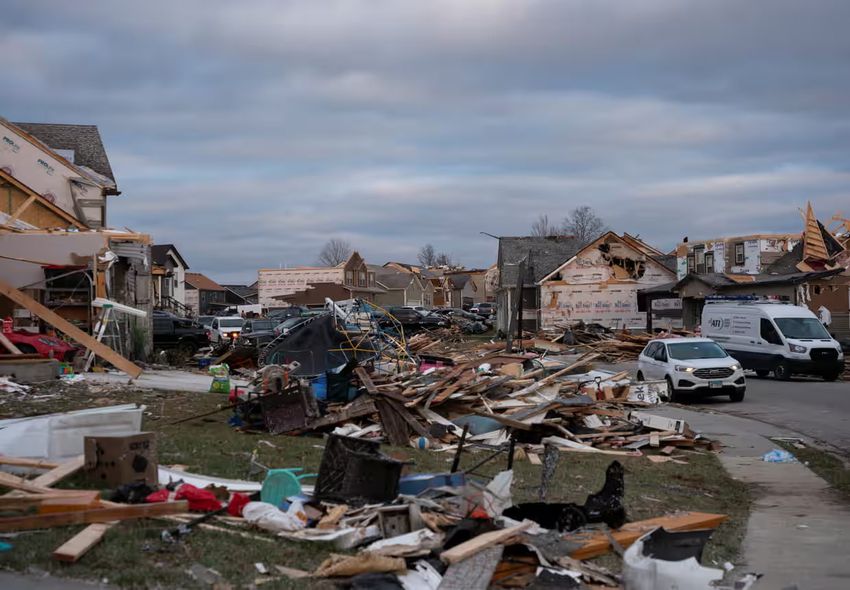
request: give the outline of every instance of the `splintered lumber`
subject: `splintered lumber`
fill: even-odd
[[[642,536],[658,527],[662,527],[671,532],[707,529],[714,529],[727,519],[728,515],[694,512],[686,512],[626,524],[618,530],[612,531],[576,533],[572,533],[565,536],[565,540],[583,544],[580,548],[572,552],[569,556],[575,559],[584,560],[603,555],[611,550],[610,536],[621,546],[625,549],[636,541]]]
[[[53,490],[46,486],[37,484],[27,480],[4,472],[0,472],[0,487],[4,487],[19,491],[37,494],[43,494],[54,493],[67,495],[77,493],[79,491],[69,490]]]
[[[184,513],[189,511],[187,501],[175,501],[162,503],[112,506],[83,511],[58,513],[17,517],[0,518],[0,532],[7,532],[73,525],[126,520]]]
[[[99,523],[90,525],[56,549],[53,553],[53,558],[62,561],[72,563],[77,561],[94,546],[100,542],[106,533],[113,525],[110,523]]]
[[[46,502],[58,500],[65,501],[73,501],[81,498],[90,500],[99,498],[100,493],[97,491],[78,491],[74,490],[72,494],[67,491],[58,491],[54,493],[47,493],[30,495],[12,496],[8,495],[0,497],[0,509],[23,509],[32,506],[38,506]]]
[[[0,279],[0,294],[4,295],[17,304],[25,308],[43,320],[70,337],[133,378],[137,378],[142,373],[142,369],[107,346],[84,332],[51,310],[41,304],[31,297]]]
[[[377,411],[374,401],[362,396],[349,404],[347,408],[337,412],[331,413],[306,425],[303,430],[314,430],[320,428],[337,424],[354,418],[363,416],[374,413]]]
[[[362,366],[359,366],[354,369],[354,373],[366,389],[369,394],[376,395],[379,393],[376,386],[366,371]]]
[[[440,556],[441,560],[449,564],[458,563],[474,555],[479,552],[495,545],[500,544],[514,536],[525,531],[534,524],[532,521],[525,521],[515,526],[488,532],[477,536],[446,551],[442,552]]]
[[[348,505],[336,505],[329,509],[328,513],[321,519],[317,525],[317,528],[322,529],[330,529],[335,528],[336,525],[349,509]]]
[[[6,465],[29,468],[40,469],[53,469],[58,467],[62,464],[55,462],[46,460],[22,458],[0,455],[0,465]]]
[[[46,487],[51,487],[63,479],[75,473],[83,468],[84,464],[84,456],[80,455],[66,461],[47,472],[35,478],[30,483]]]
[[[550,382],[563,375],[567,374],[599,357],[601,354],[593,353],[582,356],[570,365],[544,378],[539,380],[523,389],[513,393],[510,397],[514,397],[531,393],[550,383]]]
[[[21,355],[22,353],[4,334],[0,333],[0,342],[8,351],[14,355]]]

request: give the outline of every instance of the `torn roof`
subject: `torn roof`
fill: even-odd
[[[517,282],[518,265],[521,260],[528,257],[527,273],[524,281],[525,285],[532,286],[559,266],[574,256],[579,250],[580,243],[572,236],[558,236],[540,237],[526,236],[524,237],[500,237],[498,250],[499,282],[499,287],[515,287]]]
[[[827,278],[841,273],[843,269],[835,269],[815,272],[797,272],[778,274],[738,275],[719,273],[712,273],[700,274],[690,273],[676,284],[677,290],[688,282],[699,281],[717,290],[723,290],[727,288],[739,287],[746,285],[797,284],[820,278]]]
[[[11,122],[16,126],[33,136],[54,150],[63,150],[60,154],[76,166],[87,168],[102,176],[107,177],[114,185],[115,179],[97,125],[56,124],[49,123]],[[68,153],[62,152],[73,152],[73,157]]]

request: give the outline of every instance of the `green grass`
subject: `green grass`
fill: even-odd
[[[817,447],[807,446],[803,448],[798,448],[786,441],[774,441],[790,452],[801,462],[822,478],[841,496],[844,501],[850,502],[850,471],[844,461],[832,454]]]
[[[104,540],[75,565],[56,563],[49,557],[54,549],[82,527],[68,527],[23,534],[10,540],[14,550],[0,555],[0,567],[22,571],[34,567],[56,575],[108,581],[116,586],[126,588],[170,587],[203,588],[185,572],[194,562],[216,569],[233,586],[247,586],[257,577],[254,562],[312,570],[326,557],[329,549],[315,544],[300,544],[277,539],[272,543],[198,529],[178,545],[162,545],[159,532],[176,524],[158,520],[123,522],[110,530]],[[160,464],[184,464],[188,471],[229,478],[249,478],[251,453],[256,451],[259,462],[269,467],[301,467],[315,473],[321,458],[324,440],[319,437],[290,437],[240,433],[226,425],[227,412],[178,425],[169,424],[177,419],[213,409],[226,401],[224,395],[134,390],[77,385],[66,388],[62,396],[48,402],[9,398],[0,408],[4,415],[26,415],[116,403],[139,402],[147,406],[143,429],[157,431]],[[728,477],[712,453],[686,453],[688,465],[653,464],[644,458],[620,457],[626,472],[626,504],[629,520],[640,520],[678,511],[691,510],[729,514],[729,520],[719,527],[706,549],[704,564],[719,563],[735,558],[744,533],[750,498],[747,486]],[[562,452],[548,500],[583,503],[586,496],[599,490],[612,457]],[[408,448],[387,447],[384,451],[395,457],[412,461],[411,472],[449,471],[452,455]],[[522,460],[514,463],[513,497],[515,502],[536,500],[541,468]],[[504,459],[498,459],[478,470],[486,476],[504,469]],[[269,589],[306,586],[303,582],[284,580],[261,586]],[[83,475],[62,483],[63,487],[86,487]],[[464,455],[463,468],[481,459],[482,453]],[[617,560],[601,558],[606,565],[617,567]],[[272,538],[261,531],[251,533]]]

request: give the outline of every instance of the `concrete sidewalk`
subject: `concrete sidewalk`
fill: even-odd
[[[761,456],[778,446],[767,437],[776,436],[801,436],[796,433],[759,422],[720,413],[688,410],[677,407],[665,407],[654,413],[685,419],[693,429],[726,445],[719,457],[723,465],[735,479],[757,486],[743,546],[743,562],[736,566],[736,573],[755,572],[765,574],[756,587],[760,590],[778,590],[796,587],[800,590],[830,590],[850,587],[850,563],[844,543],[844,535],[850,528],[850,509],[839,501],[826,482],[800,463],[775,464],[763,462]]]

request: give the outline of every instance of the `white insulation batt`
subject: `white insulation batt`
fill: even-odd
[[[15,457],[60,461],[84,454],[84,436],[98,436],[140,433],[143,412],[146,407],[133,404],[127,404],[31,417],[0,420],[0,454]]]

